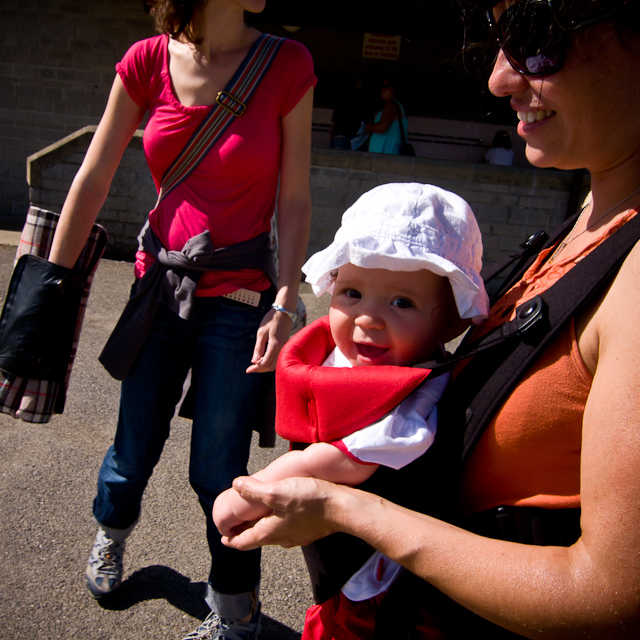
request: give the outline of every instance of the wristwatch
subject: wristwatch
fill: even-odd
[[[294,325],[298,318],[298,313],[290,311],[281,305],[273,303],[271,308],[286,315]]]

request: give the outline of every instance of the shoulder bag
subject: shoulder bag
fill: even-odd
[[[59,214],[32,206],[29,210],[16,255],[16,262],[0,320],[0,411],[31,423],[47,423],[54,413],[63,413],[68,385],[94,272],[106,246],[108,235],[102,226],[95,224],[73,270],[50,263],[48,258]]]

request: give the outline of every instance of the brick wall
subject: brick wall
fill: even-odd
[[[573,178],[573,173],[563,171],[492,166],[483,164],[401,157],[379,154],[313,149],[310,180],[313,210],[309,254],[322,249],[330,243],[339,225],[342,214],[362,193],[382,183],[411,181],[430,183],[459,194],[467,200],[476,214],[483,234],[486,263],[497,261],[517,249],[524,238],[541,228],[552,230],[564,220]],[[156,194],[141,148],[141,132],[137,132],[129,146],[114,179],[109,196],[98,218],[110,234],[109,247],[111,254],[131,258],[136,246],[136,237],[155,201]],[[81,162],[92,133],[89,129],[74,139],[73,154],[65,158],[64,147],[72,147],[69,141],[59,143],[32,159],[30,175],[32,204],[60,209],[72,180]],[[55,158],[58,153],[60,161],[49,167],[47,159]]]
[[[565,219],[573,176],[571,172],[525,168],[504,167],[482,164],[390,156],[379,154],[325,150],[315,150],[312,159],[311,181],[313,205],[313,220],[309,251],[312,253],[325,247],[332,239],[339,225],[342,212],[364,192],[382,183],[412,181],[432,184],[456,193],[467,200],[476,215],[483,234],[485,262],[490,263],[500,260],[516,250],[521,242],[529,235],[540,229],[552,230]],[[582,187],[582,196],[587,195]]]
[[[109,234],[108,251],[111,256],[132,259],[137,246],[137,236],[155,202],[157,195],[142,149],[142,131],[137,131],[124,154],[113,180],[107,199],[98,216],[98,222],[106,228]],[[72,182],[84,158],[84,154],[92,138],[95,127],[89,127],[53,144],[27,159],[30,204],[60,212]]]
[[[150,18],[142,9],[142,0],[103,0],[89,3],[84,0],[22,0],[3,5],[3,34],[0,45],[0,216],[23,220],[29,200],[29,191],[25,177],[25,158],[83,127],[97,124],[105,105],[117,62],[132,42],[154,34]],[[315,149],[312,168],[313,222],[310,251],[322,248],[331,240],[344,209],[366,190],[382,182],[413,180],[432,183],[459,193],[472,204],[484,232],[487,260],[492,262],[516,247],[523,237],[541,227],[552,228],[564,217],[572,174],[529,168],[505,168],[469,163],[402,158],[362,153],[347,153]],[[99,217],[111,233],[110,250],[124,255],[132,255],[136,235],[156,197],[138,140],[134,138],[116,175],[111,193]],[[39,163],[39,178],[31,183],[31,201],[59,209],[90,138],[88,134],[73,154],[60,163],[49,166]],[[322,37],[311,30],[309,46],[328,64],[321,54]]]
[[[25,178],[25,158],[83,126],[97,124],[104,109],[115,72],[114,66],[133,41],[153,35],[151,19],[143,10],[141,0],[101,0],[97,2],[82,0],[19,0],[3,3],[0,49],[0,192],[0,213],[2,217],[24,217],[28,203],[28,190]]]
[[[28,188],[25,179],[25,161],[28,156],[83,127],[96,124],[102,114],[115,73],[114,66],[133,42],[153,34],[152,20],[144,11],[142,0],[17,0],[3,3],[3,22],[0,46],[0,221],[16,224],[24,215],[28,202]],[[261,30],[293,38],[305,44],[313,55],[319,80],[315,95],[315,106],[332,113],[359,79],[372,109],[379,109],[379,83],[383,78],[394,77],[404,88],[399,95],[410,117],[410,132],[418,154],[469,161],[480,157],[489,144],[496,127],[512,130],[514,118],[507,101],[496,101],[477,88],[484,83],[465,71],[458,56],[461,39],[454,27],[447,29],[431,21],[417,31],[405,22],[404,8],[399,7],[392,23],[405,25],[411,35],[403,37],[399,61],[362,58],[362,46],[367,19],[351,31],[333,29],[344,27],[342,13],[336,18],[324,5],[318,9],[299,9],[318,20],[319,28],[308,25],[294,33],[284,30],[282,21],[257,16],[252,19]],[[431,142],[427,145],[417,134],[423,135],[426,124],[439,135],[469,136],[476,139],[477,145],[466,150],[477,155],[449,155],[465,148]],[[267,15],[280,16],[278,9],[269,13],[267,6]],[[269,5],[276,8],[281,3],[270,0]],[[452,9],[441,9],[446,15]]]

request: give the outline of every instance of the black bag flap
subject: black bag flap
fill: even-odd
[[[71,270],[52,263],[29,253],[19,259],[12,275],[0,322],[0,369],[21,377],[42,380],[64,381],[73,344],[77,319],[82,296],[83,286],[81,279]]]

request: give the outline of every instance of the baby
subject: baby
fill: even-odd
[[[429,185],[403,183],[382,185],[363,195],[344,215],[332,245],[315,255],[302,267],[317,297],[328,291],[332,295],[329,315],[304,328],[286,344],[279,356],[276,373],[276,429],[279,435],[294,442],[310,444],[303,450],[291,450],[252,476],[263,481],[309,476],[347,485],[359,485],[369,478],[381,464],[397,470],[419,458],[433,443],[437,422],[436,407],[448,381],[448,375],[429,376],[429,369],[417,366],[442,353],[442,344],[458,335],[469,322],[482,320],[488,313],[488,298],[480,275],[482,248],[480,231],[469,205],[457,195]],[[377,551],[341,587],[341,592],[307,611],[304,638],[333,638],[337,628],[360,629],[350,637],[363,637],[373,629],[377,604],[403,568]],[[262,505],[248,502],[231,488],[219,496],[213,507],[213,520],[223,536],[233,535],[270,512]]]
[[[303,269],[317,297],[328,291],[332,296],[329,316],[312,323],[289,341],[280,354],[276,376],[277,402],[276,431],[293,442],[312,443],[304,450],[291,450],[254,475],[258,480],[269,481],[291,477],[309,476],[347,485],[359,485],[371,476],[381,464],[398,470],[423,454],[433,442],[437,424],[435,407],[449,379],[445,375],[429,378],[429,369],[413,367],[438,356],[444,343],[460,333],[468,321],[478,321],[487,316],[488,300],[480,274],[482,249],[480,230],[468,204],[457,195],[429,185],[405,183],[380,186],[363,195],[344,215],[332,245],[310,258]],[[215,523],[222,535],[230,535],[269,513],[262,505],[250,503],[231,488],[219,496],[212,509]]]

